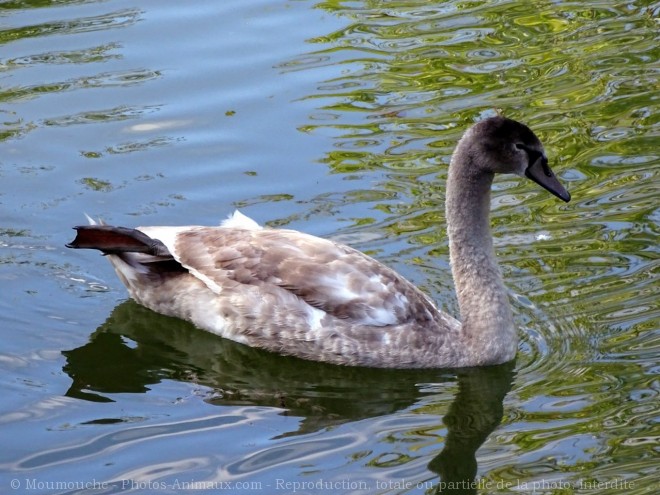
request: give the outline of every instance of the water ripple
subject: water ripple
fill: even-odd
[[[146,441],[153,441],[157,439],[185,433],[217,430],[233,426],[235,427],[238,423],[249,424],[255,414],[246,408],[244,415],[239,410],[229,415],[221,415],[187,421],[180,421],[176,423],[134,427],[111,433],[103,434],[83,444],[68,448],[58,448],[22,459],[11,467],[15,470],[28,470],[67,462],[80,461],[91,456],[97,456],[105,452],[139,442]]]

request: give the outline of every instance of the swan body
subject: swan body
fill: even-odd
[[[530,178],[567,202],[571,198],[547,165],[544,149],[536,136],[525,125],[499,116],[481,121],[467,131],[458,144],[450,165],[446,205],[452,269],[463,323],[440,311],[428,296],[390,268],[348,246],[292,230],[264,228],[237,211],[218,226],[140,227],[133,229],[95,224],[76,227],[77,237],[68,247],[97,249],[105,253],[134,300],[156,312],[188,320],[200,328],[244,344],[306,359],[345,365],[396,368],[442,368],[498,364],[514,359],[517,348],[517,336],[506,292],[494,254],[489,225],[490,189],[494,173],[513,173]]]

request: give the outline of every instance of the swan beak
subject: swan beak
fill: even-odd
[[[525,176],[538,184],[559,198],[566,202],[569,202],[571,198],[570,194],[558,180],[548,165],[547,158],[544,156],[540,156],[535,162],[530,164],[525,171]]]

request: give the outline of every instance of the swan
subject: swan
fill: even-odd
[[[446,195],[446,205],[451,269],[457,293],[461,322],[438,309],[431,299],[399,274],[372,258],[348,246],[293,230],[264,228],[237,210],[218,226],[152,226],[133,229],[99,224],[89,218],[90,225],[74,227],[77,237],[66,247],[96,249],[107,256],[133,300],[157,312],[187,320],[200,328],[244,344],[299,358],[343,365],[388,368],[453,368],[500,364],[515,359],[518,339],[507,294],[495,256],[489,222],[491,184],[496,173],[511,173],[527,177],[567,203],[571,196],[552,173],[541,142],[527,125],[499,116],[482,120],[468,129],[459,141],[450,161]]]

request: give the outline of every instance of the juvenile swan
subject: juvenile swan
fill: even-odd
[[[95,224],[75,227],[78,236],[66,247],[99,249],[110,261],[133,299],[156,312],[188,320],[198,327],[240,343],[306,359],[345,365],[391,368],[440,368],[499,364],[514,359],[517,348],[517,336],[504,284],[495,258],[489,224],[490,191],[494,173],[512,173],[529,178],[568,203],[570,196],[551,171],[541,142],[528,127],[510,119],[495,117],[478,122],[462,136],[451,159],[447,184],[446,209],[452,273],[456,286],[462,323],[438,309],[424,293],[388,267],[350,247],[295,231],[264,228],[237,211],[219,226],[141,227],[134,229]]]

